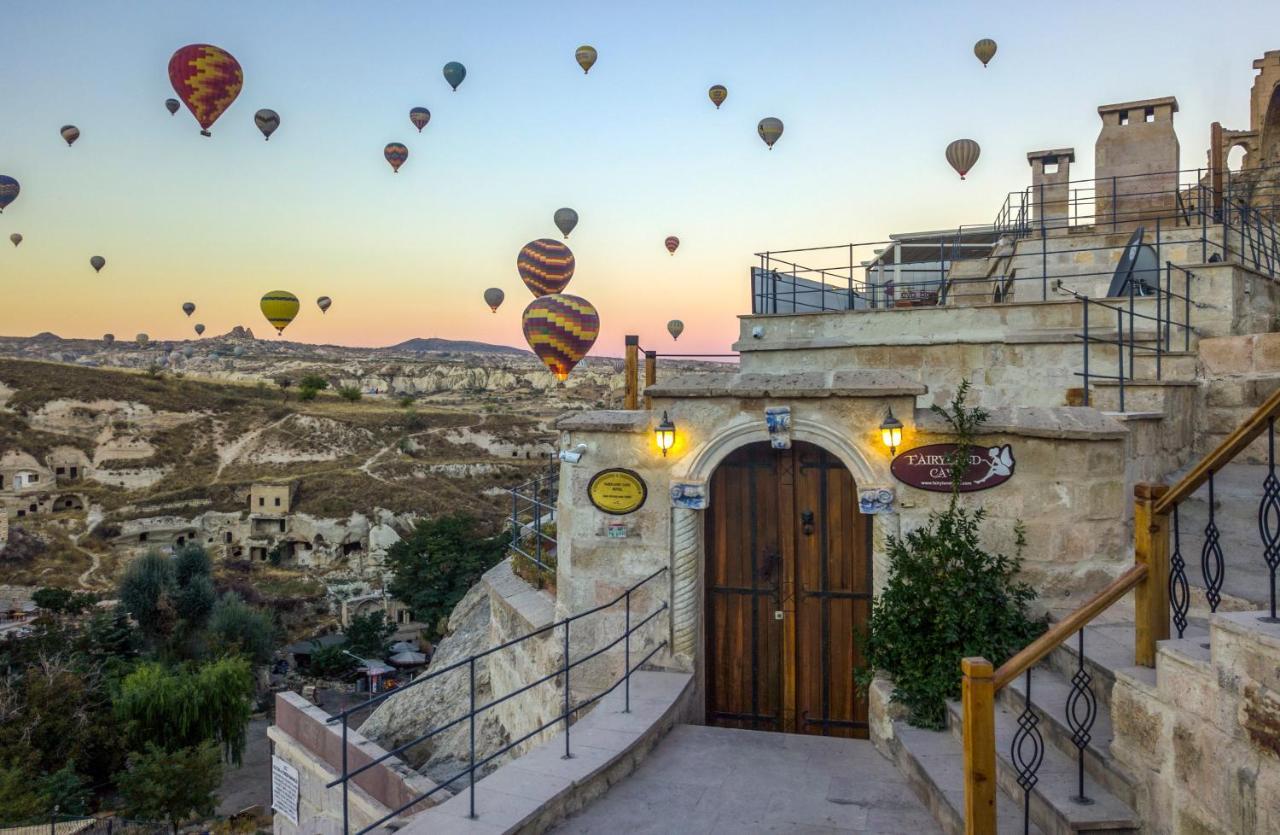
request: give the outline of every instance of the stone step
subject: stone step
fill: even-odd
[[[927,806],[946,835],[962,835],[964,831],[963,745],[955,736],[946,731],[933,731],[915,728],[899,720],[893,724],[895,764],[908,780],[918,798]],[[1014,835],[1024,832],[1022,807],[1002,791],[997,791],[997,834]],[[1043,833],[1034,823],[1030,828],[1030,833]]]
[[[1035,773],[1036,781],[1030,790],[1029,811],[1031,821],[1051,835],[1067,835],[1071,833],[1138,833],[1140,825],[1139,818],[1131,807],[1086,774],[1085,793],[1092,803],[1084,804],[1072,800],[1077,791],[1077,767],[1075,761],[1049,743],[1041,746],[1042,759]],[[1001,790],[1019,804],[1024,802],[1025,795],[1018,783],[1018,770],[1012,758],[1011,748],[1018,729],[1021,710],[1003,701],[998,701],[995,710],[996,736],[997,782]],[[958,744],[962,738],[961,705],[957,702],[948,702],[949,728]],[[1025,741],[1021,751],[1031,757],[1031,744]],[[1035,695],[1033,676],[1033,700]]]
[[[1103,688],[1086,666],[1082,672],[1088,679],[1087,685],[1095,700],[1094,720],[1089,730],[1089,739],[1084,749],[1084,773],[1131,807],[1137,806],[1136,790],[1132,778],[1115,764],[1110,753],[1112,730],[1109,688]],[[1046,741],[1074,761],[1078,759],[1079,751],[1073,741],[1073,732],[1067,720],[1072,692],[1072,680],[1048,665],[1042,664],[1032,670],[1032,708],[1040,719],[1039,727]],[[1000,691],[998,698],[1016,711],[1021,711],[1026,703],[1025,695],[1026,679],[1022,675]],[[1087,703],[1082,696],[1076,705],[1075,716],[1084,719],[1087,712]]]
[[[1095,379],[1090,377],[1090,404],[1101,411],[1121,412],[1162,412],[1169,414],[1173,404],[1182,405],[1188,394],[1192,394],[1199,383],[1194,380],[1156,380],[1147,378],[1129,379],[1124,380],[1124,408],[1120,409],[1120,383],[1115,379]],[[1090,369],[1103,374],[1115,374],[1115,369],[1104,366],[1099,368]]]
[[[1194,351],[1186,352],[1180,351],[1166,352],[1162,351],[1159,358],[1160,380],[1193,381],[1197,378],[1198,354]],[[1134,371],[1138,379],[1155,379],[1157,360],[1155,353],[1140,351],[1134,356]]]

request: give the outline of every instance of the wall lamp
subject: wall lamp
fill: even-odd
[[[903,424],[894,416],[890,407],[880,427],[882,441],[884,445],[890,448],[891,456],[896,455],[896,449],[901,444]]]
[[[664,457],[666,457],[668,451],[674,445],[676,434],[676,427],[664,410],[662,420],[654,429],[656,443],[661,450]]]

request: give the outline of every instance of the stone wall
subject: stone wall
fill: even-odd
[[[1199,393],[1201,419],[1197,426],[1197,455],[1203,455],[1217,446],[1280,386],[1280,333],[1261,333],[1248,335],[1202,340],[1198,349],[1205,383]],[[1265,435],[1253,443],[1235,461],[1245,463],[1265,463],[1267,454]]]
[[[1113,756],[1137,777],[1141,786],[1140,809],[1149,833],[1272,833],[1280,831],[1280,625],[1259,622],[1257,611],[1212,616],[1210,650],[1201,639],[1165,642],[1159,649],[1155,674],[1139,669],[1118,671],[1112,697]]]

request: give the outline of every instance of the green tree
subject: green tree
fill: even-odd
[[[45,587],[37,590],[32,594],[32,601],[40,608],[55,614],[62,614],[71,603],[73,596],[73,591],[57,587]]]
[[[362,393],[359,388],[352,386],[345,386],[338,389],[337,392],[340,397],[349,402],[355,402],[362,399]]]
[[[142,632],[150,639],[167,638],[174,628],[176,615],[169,599],[176,586],[172,561],[152,549],[128,565],[119,584],[118,595],[121,604],[138,624]]]
[[[452,514],[434,519],[420,521],[408,538],[395,543],[388,552],[387,563],[393,574],[388,589],[392,595],[409,605],[417,619],[427,624],[433,638],[439,637],[441,623],[482,574],[502,559],[506,552],[507,540],[503,536],[485,536],[477,519],[467,514]]]
[[[311,389],[317,392],[327,389],[329,386],[328,380],[322,376],[317,374],[309,374],[303,376],[299,382],[299,389]]]
[[[39,781],[39,795],[46,809],[58,808],[60,814],[78,816],[88,814],[91,795],[86,779],[76,772],[73,763],[69,763],[61,768],[42,777]]]
[[[272,657],[275,635],[275,629],[271,617],[267,613],[248,604],[235,592],[227,592],[216,603],[208,622],[208,630],[215,650],[239,652],[256,664],[263,665],[269,663]]]
[[[149,741],[144,751],[130,755],[128,769],[115,776],[128,816],[142,820],[166,820],[175,833],[179,824],[194,816],[212,816],[216,808],[216,792],[222,779],[222,765],[216,746],[211,742],[170,750]]]
[[[857,676],[864,687],[877,669],[894,679],[893,700],[909,709],[908,721],[915,726],[940,729],[946,726],[946,701],[960,696],[960,658],[981,655],[999,665],[1043,631],[1044,622],[1031,619],[1027,607],[1035,597],[1035,590],[1017,578],[1024,539],[1021,523],[1014,526],[1016,554],[987,553],[980,540],[986,512],[960,506],[958,485],[969,461],[969,451],[987,413],[965,406],[969,385],[965,380],[946,409],[933,407],[950,425],[958,447],[948,460],[953,488],[947,510],[931,514],[925,525],[902,536],[891,536],[887,543],[889,572],[883,591],[873,602],[868,634],[860,637],[868,667]]]
[[[341,679],[345,678],[354,672],[358,666],[358,662],[344,651],[348,648],[345,643],[321,647],[317,647],[311,655],[308,670],[311,675],[318,678],[333,679]]]
[[[384,611],[377,611],[364,615],[354,615],[344,631],[348,650],[361,657],[380,658],[384,655],[388,647],[390,638],[396,630],[395,624],[388,622]]]
[[[250,718],[254,686],[249,659],[231,656],[198,666],[169,667],[155,662],[143,663],[121,681],[114,702],[116,715],[124,726],[131,749],[138,750],[150,740],[174,750],[213,740],[221,743],[229,759],[238,764],[244,750],[246,728]]]
[[[38,791],[37,783],[30,771],[16,762],[7,766],[0,766],[0,821],[7,823],[16,823],[40,821],[46,822],[50,808]]]

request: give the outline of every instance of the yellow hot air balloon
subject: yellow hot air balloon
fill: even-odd
[[[260,300],[260,309],[265,317],[279,334],[291,323],[298,313],[300,306],[298,298],[290,292],[281,290],[267,292]]]
[[[577,62],[583,69],[585,74],[587,74],[598,58],[597,50],[592,46],[584,44],[576,49],[575,56]]]
[[[987,38],[983,38],[975,43],[973,51],[975,55],[982,63],[985,68],[997,52],[997,45],[994,40]]]
[[[727,98],[728,93],[727,88],[723,85],[717,84],[709,87],[708,96],[718,110]]]
[[[949,144],[945,151],[945,156],[948,162],[957,172],[963,181],[965,176],[977,161],[981,151],[979,144],[971,139],[957,139]]]

